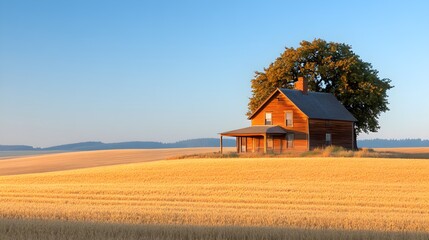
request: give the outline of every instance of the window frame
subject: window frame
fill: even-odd
[[[293,115],[293,111],[287,110],[289,111],[285,111],[285,126],[288,127],[293,127],[294,123],[293,118],[294,113]],[[289,113],[291,115],[291,119],[289,120],[291,120],[291,124],[289,126],[288,123],[288,119],[287,117]]]
[[[328,146],[332,145],[332,133],[326,133],[325,136],[325,145]],[[329,135],[329,139],[328,141],[328,137]]]
[[[272,114],[273,116],[272,112],[265,112],[265,122],[264,120],[265,125],[269,125],[273,125],[273,118]],[[266,123],[268,123],[267,118],[267,114],[271,115],[270,116],[270,120],[269,124]]]

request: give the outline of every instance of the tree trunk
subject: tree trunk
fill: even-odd
[[[357,144],[357,138],[356,129],[354,126],[353,131],[353,148],[355,151],[359,150]]]

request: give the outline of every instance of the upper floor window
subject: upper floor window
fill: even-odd
[[[293,125],[293,113],[292,111],[289,111],[285,112],[285,121],[286,119],[285,125],[289,127],[292,127]]]
[[[265,115],[265,125],[272,125],[272,113],[270,112],[266,112]]]
[[[332,143],[332,137],[331,133],[326,133],[326,143],[324,144],[329,145],[333,144]]]

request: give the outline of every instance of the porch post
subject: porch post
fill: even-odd
[[[264,134],[264,153],[267,153],[267,134]]]
[[[223,137],[221,134],[220,139],[220,153],[223,154]]]

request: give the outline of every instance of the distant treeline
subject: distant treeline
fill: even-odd
[[[429,140],[415,139],[370,139],[368,140],[358,140],[358,147],[373,148],[386,148],[405,147],[429,147]]]
[[[33,148],[32,146],[22,145],[0,145],[0,151],[27,151],[41,150],[38,148]]]
[[[0,145],[0,151],[39,151],[37,150],[46,151],[74,151],[97,150],[122,149],[148,149],[171,148],[180,148],[203,147],[219,147],[219,139],[215,138],[201,138],[199,139],[193,139],[180,141],[173,143],[168,143],[145,141],[122,142],[116,143],[90,142],[84,142],[69,144],[55,146],[44,148],[35,148],[31,146],[21,145]],[[235,146],[235,139],[224,139],[222,144],[226,147],[230,147]]]
[[[219,139],[215,138],[201,138],[199,139],[193,139],[180,141],[173,143],[168,143],[145,141],[122,142],[116,143],[90,142],[84,142],[69,144],[55,146],[44,148],[35,148],[31,146],[21,145],[0,145],[0,151],[39,151],[37,150],[46,151],[74,151],[97,150],[122,149],[148,149],[171,148],[180,148],[203,147],[219,147]],[[373,148],[383,148],[406,147],[429,147],[429,140],[415,139],[371,139],[369,140],[358,140],[358,147]],[[225,147],[235,147],[235,139],[224,139],[223,143]]]

